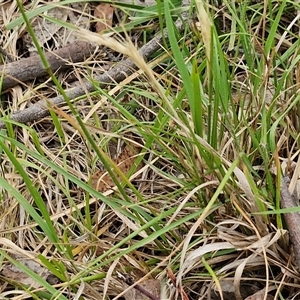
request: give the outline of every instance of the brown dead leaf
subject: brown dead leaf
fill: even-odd
[[[113,160],[123,174],[127,174],[133,165],[136,159],[136,155],[137,155],[139,151],[138,147],[135,147],[131,145],[126,145],[123,150],[121,154],[115,159]],[[96,190],[100,192],[104,192],[116,185],[115,184],[113,180],[110,176],[106,171],[97,171],[92,177],[92,185]],[[140,164],[137,168],[137,170],[141,169],[142,168],[142,164]],[[117,179],[120,181],[123,180],[116,174]]]
[[[60,48],[69,44],[73,44],[79,40],[78,36],[75,31],[71,29],[61,25],[61,23],[67,22],[77,27],[85,29],[89,29],[90,23],[90,4],[85,3],[81,4],[78,3],[75,8],[75,4],[70,4],[71,9],[67,6],[58,6],[51,9],[45,12],[39,17],[35,18],[32,25],[35,35],[38,40],[40,45],[45,47],[50,44],[54,44],[56,49]],[[31,56],[37,52],[36,48],[29,33],[25,33],[22,37],[23,42],[25,46],[28,50]],[[54,22],[43,17],[43,15],[55,19],[59,20],[61,22]]]
[[[250,296],[249,296],[244,300],[264,300],[262,299],[269,300],[274,300],[274,296],[271,295],[267,295],[266,299],[265,297],[264,299],[265,293],[265,292],[266,291],[262,290]]]
[[[100,20],[96,22],[95,27],[97,33],[100,33],[105,30],[112,27],[112,23],[114,11],[114,7],[107,3],[100,3],[95,9],[94,14],[95,18],[99,19]]]
[[[20,282],[20,283],[28,285],[35,288],[39,288],[41,286],[40,285],[35,279],[31,277],[16,266],[11,263],[7,263],[2,267],[1,274],[8,279],[9,279]],[[50,272],[32,259],[25,258],[20,256],[16,256],[15,259],[16,259],[21,263],[34,272],[46,280],[50,274]]]
[[[154,298],[160,299],[161,287],[160,281],[156,279],[149,279],[140,283],[138,286],[150,293],[153,297]],[[150,298],[143,294],[135,288],[132,288],[132,289],[125,293],[125,299],[128,300],[150,300],[148,299]],[[124,283],[124,288],[128,288],[128,284]]]

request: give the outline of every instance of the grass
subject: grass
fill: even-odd
[[[52,108],[50,116],[34,124],[17,124],[6,119],[9,114],[40,98],[54,96],[53,89],[62,94],[67,83],[62,75],[51,74],[53,86],[40,88],[37,82],[13,88],[1,96],[5,101],[0,111],[8,127],[0,132],[1,170],[1,279],[3,284],[0,293],[0,299],[130,299],[122,275],[132,277],[135,283],[157,277],[166,290],[161,299],[183,299],[182,289],[189,299],[209,299],[209,294],[217,294],[219,299],[243,299],[259,290],[265,300],[268,293],[278,299],[291,299],[296,296],[300,285],[297,267],[291,252],[280,204],[280,190],[281,174],[290,172],[293,182],[297,183],[298,148],[299,143],[298,90],[299,46],[297,13],[300,5],[292,1],[268,1],[258,3],[249,1],[214,3],[194,2],[186,11],[190,16],[183,32],[179,32],[174,25],[175,18],[184,11],[180,3],[168,1],[158,3],[146,9],[140,6],[119,3],[113,4],[128,17],[116,24],[115,34],[110,38],[81,30],[88,39],[113,49],[112,54],[131,58],[140,69],[120,84],[112,84],[107,90],[99,88],[91,75],[106,58],[101,57],[75,65],[73,75],[88,79],[95,84],[95,91],[78,99],[67,99],[64,108]],[[10,3],[13,12],[6,10],[1,15],[10,31],[4,34],[3,48],[12,56],[23,56],[22,49],[16,47],[18,41],[27,31],[34,37],[34,18],[53,8],[51,3]],[[136,38],[137,44],[147,41],[165,27],[168,31],[168,39],[146,64],[128,39]],[[93,175],[100,169],[107,171],[116,185],[100,193],[93,183]],[[139,149],[129,157],[126,167],[116,164],[117,157],[128,147]],[[92,15],[79,11],[75,1],[63,1],[58,3],[79,14],[89,15],[90,22],[94,21]],[[36,38],[34,42],[42,59],[44,46]],[[47,20],[65,26],[65,22],[46,16]],[[40,263],[40,269],[32,269],[33,261]],[[18,266],[18,271],[12,271],[12,265]],[[226,291],[228,284],[233,288],[230,292]]]

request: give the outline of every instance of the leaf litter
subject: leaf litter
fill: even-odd
[[[263,289],[268,283],[266,264],[277,275],[271,280],[277,285],[288,286],[290,280],[298,288],[297,273],[290,259],[289,249],[281,246],[281,239],[285,238],[285,231],[273,227],[264,217],[257,215],[250,216],[255,220],[255,228],[251,225],[249,214],[259,211],[257,197],[249,181],[244,165],[235,169],[236,185],[231,191],[236,195],[230,198],[232,205],[224,205],[218,202],[220,209],[212,209],[195,230],[190,244],[182,265],[175,269],[175,281],[180,269],[182,285],[170,284],[169,298],[174,298],[179,288],[188,292],[191,299],[203,298],[209,292],[215,295],[211,299],[273,299],[268,293],[274,290],[274,285],[270,284],[268,289]],[[55,225],[59,236],[68,238],[74,249],[79,249],[85,239],[87,245],[86,252],[81,253],[72,262],[72,266],[66,264],[68,271],[71,276],[86,268],[89,260],[94,259],[99,253],[107,251],[127,237],[131,232],[140,229],[141,225],[134,222],[126,202],[119,196],[118,191],[112,192],[117,201],[122,202],[121,210],[115,211],[105,203],[94,202],[96,207],[91,206],[92,219],[87,220],[79,209],[86,200],[86,191],[82,191],[71,184],[67,187],[64,176],[54,172],[48,172],[28,167],[28,172],[34,183],[38,185],[50,211],[54,215],[66,211]],[[148,222],[164,208],[176,208],[175,204],[183,201],[185,205],[167,220],[169,226],[198,211],[200,198],[196,193],[188,195],[190,191],[177,176],[173,176],[173,169],[178,173],[192,174],[195,170],[186,163],[186,171],[178,163],[182,156],[175,152],[190,150],[187,142],[189,131],[182,128],[175,134],[173,130],[180,122],[175,118],[174,126],[170,126],[155,142],[154,146],[149,148],[144,160],[135,171],[145,167],[145,171],[135,184],[143,195],[145,204],[143,208],[149,215],[143,213],[143,224]],[[91,186],[101,192],[106,192],[116,185],[102,167],[95,154],[87,150],[85,142],[75,129],[64,118],[61,129],[54,127],[50,118],[46,118],[37,122],[33,127],[43,139],[41,147],[48,158],[65,168],[85,183],[91,177]],[[77,42],[77,38],[69,30],[48,20],[54,18],[90,30],[90,23],[96,24],[97,33],[112,27],[113,9],[106,4],[97,7],[102,11],[106,8],[104,21],[98,22],[103,16],[97,14],[94,6],[94,18],[92,18],[90,3],[79,6],[60,7],[47,11],[44,18],[39,16],[31,22],[41,45],[46,49],[60,48],[65,44]],[[176,251],[172,253],[174,245],[186,239],[186,234],[197,220],[197,216],[163,234],[160,240],[150,240],[146,245],[129,254],[133,258],[129,259],[122,257],[111,266],[117,269],[131,269],[135,257],[137,262],[135,266],[150,273],[153,261],[163,262],[166,253],[171,256],[167,264],[178,263]],[[55,251],[48,245],[39,240],[38,232],[32,229],[30,223],[26,225],[28,214],[20,221],[18,208],[11,217],[3,214],[2,234],[10,237],[14,243],[19,243],[14,233],[22,227],[22,247],[43,252],[64,262],[65,257]],[[129,127],[131,123],[125,119],[119,110],[107,101],[97,113],[96,126],[122,132],[122,126]],[[3,48],[15,57],[21,57],[26,51],[33,52],[32,44],[24,27],[4,36]],[[117,170],[126,176],[142,150],[135,147],[134,142],[125,145],[112,159],[113,171]],[[35,83],[30,83],[27,90],[17,87],[10,89],[8,98],[13,102],[7,106],[14,110],[30,105],[31,101],[24,102],[24,96],[30,94],[27,99],[34,100],[41,95],[35,95]],[[94,291],[90,293],[87,285],[81,283],[76,294],[70,290],[71,300],[83,295],[87,299],[101,299],[104,288],[102,280],[96,280],[89,285]],[[106,284],[106,294],[115,298],[124,288],[122,283],[116,279],[115,273],[106,266],[100,270],[108,274],[111,270],[111,279]],[[2,274],[12,279],[24,278],[24,284],[34,285],[32,279],[10,265],[2,264]],[[17,185],[13,177],[14,170],[5,159],[1,165],[6,170],[4,176],[26,196],[30,197],[21,179]],[[201,277],[205,270],[201,257],[206,259],[209,265],[216,268],[222,291],[216,289],[217,284],[206,274]],[[36,144],[31,140],[28,129],[24,127],[17,132],[17,138],[31,150],[36,151]],[[98,97],[88,96],[88,100],[79,101],[76,105],[83,118],[88,115],[91,106]],[[28,266],[38,274],[47,273],[43,267],[39,268],[34,259],[26,259],[15,257],[23,264]],[[73,70],[73,74],[86,76],[94,68],[100,68],[96,63],[88,68],[84,64]],[[99,139],[97,129],[92,135],[104,149],[111,143],[111,137],[107,135]],[[211,176],[213,183],[198,190],[210,198],[214,192],[211,187],[215,186],[218,176]],[[13,18],[12,11],[16,10],[15,3],[2,5],[6,20]],[[155,290],[162,284],[160,280],[149,278],[141,284],[146,288],[153,282],[155,287],[149,290],[158,297]],[[167,152],[165,143],[159,141],[172,132],[169,138],[178,139],[171,147],[172,151]],[[144,295],[132,288],[129,293],[125,295],[126,299],[145,299]],[[150,94],[158,93],[145,82],[131,82]],[[137,206],[137,195],[126,186],[126,192],[133,207]],[[56,93],[55,87],[51,85],[40,90],[44,97]],[[142,111],[146,115],[157,116],[157,107],[153,105]],[[245,282],[256,279],[257,275],[256,290],[250,289],[247,294]],[[95,229],[92,233],[82,225],[92,221]],[[39,164],[30,154],[24,152],[19,155]],[[16,46],[20,36],[23,37],[24,49]],[[152,232],[147,229],[139,237],[148,238]],[[5,200],[7,204],[15,203],[12,196],[8,195]],[[228,282],[233,288],[230,292],[226,291],[224,282]],[[162,223],[153,225],[153,232],[161,229]],[[166,263],[160,266],[160,275],[164,275]],[[71,83],[64,81],[67,75],[59,75],[66,86]],[[145,107],[142,96],[136,101],[141,103],[140,107]],[[122,98],[122,92],[116,92],[113,97]],[[149,164],[153,156],[157,159],[154,165]],[[136,98],[138,93],[132,93],[131,97]],[[198,161],[198,165],[202,167],[203,161]],[[192,180],[192,175],[183,179]],[[151,118],[142,120],[146,124]],[[148,131],[141,131],[147,137]],[[225,166],[230,165],[230,158]],[[118,181],[123,176],[117,175]],[[180,81],[178,74],[175,80]],[[30,8],[31,3],[25,3]],[[80,24],[75,20],[82,20]],[[272,103],[269,98],[267,104]],[[195,181],[191,185],[200,183]],[[220,195],[220,200],[225,193]],[[240,214],[235,213],[240,209]],[[109,158],[111,153],[107,151]],[[140,241],[136,239],[132,243]]]

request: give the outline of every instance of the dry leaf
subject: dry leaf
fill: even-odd
[[[45,18],[44,19],[42,15],[36,18],[32,25],[36,36],[41,46],[54,43],[56,49],[69,44],[76,42],[78,38],[75,31],[70,29],[63,26],[58,22],[51,21]],[[81,9],[82,10],[77,9],[76,11],[71,9],[74,6],[70,4],[71,8],[60,6],[55,7],[45,12],[44,15],[58,20],[62,22],[67,22],[81,28],[89,29],[90,23],[90,19],[85,15],[89,15],[89,5],[85,4]],[[34,44],[30,35],[27,32],[23,37],[24,43],[30,54],[36,54],[36,48]],[[79,14],[79,11],[83,12],[83,11],[87,14]]]
[[[123,174],[127,174],[133,165],[136,159],[136,155],[137,155],[139,151],[138,147],[134,147],[131,145],[126,145],[123,150],[121,154],[114,160],[113,160]],[[110,176],[106,171],[97,171],[92,177],[92,185],[96,190],[100,192],[104,192],[116,185]],[[137,168],[137,170],[141,169],[142,167],[142,162]],[[116,174],[117,179],[122,182],[122,179]]]
[[[44,18],[39,17],[35,19],[33,25],[33,29],[36,37],[40,45],[42,46],[54,37],[62,27],[61,24],[55,23]],[[50,17],[58,19],[59,20],[65,22],[67,21],[67,9],[63,7],[55,7],[44,14]],[[36,48],[34,44],[30,35],[27,32],[23,37],[24,42],[30,53],[36,53]]]
[[[262,299],[269,300],[274,300],[274,296],[270,295],[267,295],[266,299],[265,297],[264,299],[265,293],[265,292],[266,291],[263,290],[259,291],[256,293],[246,298],[245,300],[264,300]]]
[[[140,283],[139,286],[144,289],[152,295],[157,298],[160,299],[161,287],[160,281],[156,279],[149,279]],[[132,288],[132,289],[125,293],[125,299],[128,300],[149,300],[149,298],[140,292],[135,288]],[[128,288],[128,286],[125,282],[124,284],[124,288]]]
[[[95,18],[100,19],[100,20],[96,22],[95,28],[97,33],[101,33],[104,30],[112,27],[112,23],[114,11],[114,7],[107,3],[100,3],[95,9],[94,14]]]
[[[33,278],[11,263],[6,263],[2,268],[1,274],[5,277],[12,280],[20,282],[20,283],[28,285],[34,288],[39,288],[40,284]],[[45,268],[33,260],[19,256],[15,256],[15,259],[37,274],[41,277],[46,280],[51,273]]]

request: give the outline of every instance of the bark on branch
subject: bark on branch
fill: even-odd
[[[4,77],[2,85],[2,90],[7,89],[24,82],[48,75],[47,71],[44,67],[38,55],[35,55],[30,57],[26,58],[7,64],[0,66],[0,74],[4,74]],[[72,63],[80,62],[85,60],[85,58],[90,57],[96,46],[92,45],[91,43],[79,41],[79,42],[63,47],[61,49],[51,52],[46,53],[45,55],[50,66],[51,71],[55,73],[58,69],[65,70],[72,67]]]
[[[297,211],[293,213],[288,213],[284,214],[284,218],[287,225],[287,227],[289,231],[290,240],[293,246],[294,254],[296,263],[300,271],[300,215]],[[284,208],[292,208],[297,206],[297,200],[293,198],[295,197],[289,193],[288,185],[290,181],[290,179],[286,176],[287,177],[283,177],[282,181],[281,190],[281,207]]]

